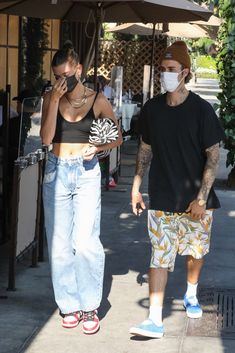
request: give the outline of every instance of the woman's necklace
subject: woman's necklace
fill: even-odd
[[[69,98],[65,93],[65,97],[71,106],[76,109],[80,108],[87,103],[86,87],[84,85],[84,91],[82,96],[78,98],[73,99]]]

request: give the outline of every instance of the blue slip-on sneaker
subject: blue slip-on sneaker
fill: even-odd
[[[202,312],[203,312],[199,303],[196,297],[188,297],[184,296],[184,304],[183,302],[184,307],[186,310],[187,316],[190,318],[201,318],[202,316]]]
[[[158,326],[155,324],[154,324],[152,320],[148,319],[144,321],[141,324],[130,328],[129,332],[131,333],[129,334],[135,335],[153,338],[159,338],[163,337],[164,333],[164,326]]]

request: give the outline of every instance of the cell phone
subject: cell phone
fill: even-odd
[[[47,86],[44,91],[46,93],[52,90],[52,86]]]

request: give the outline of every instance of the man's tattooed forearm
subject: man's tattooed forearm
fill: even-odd
[[[134,173],[142,178],[144,176],[145,172],[149,165],[151,161],[152,157],[152,152],[150,147],[146,147],[143,143],[141,143],[138,151],[136,165],[136,173]]]
[[[219,162],[219,144],[215,144],[206,150],[207,158],[203,174],[202,184],[197,198],[207,200],[208,195],[212,186],[214,182]]]

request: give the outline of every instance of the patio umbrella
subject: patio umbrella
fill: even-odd
[[[169,30],[163,33],[162,24],[157,25],[158,28],[155,33],[158,34],[165,34],[172,37],[196,38],[209,36],[207,32],[200,27],[194,24],[186,23],[168,23]],[[125,23],[112,28],[108,29],[108,32],[114,32],[130,34],[135,35],[143,35],[148,36],[152,35],[153,31],[153,24],[133,23]]]
[[[136,35],[151,36],[153,32],[153,24],[133,23],[123,23],[123,24],[112,27],[108,29],[107,28],[107,32],[116,32],[126,34]],[[157,34],[161,34],[162,33],[162,29],[158,29],[154,32]]]
[[[222,23],[222,19],[214,15],[212,15],[209,19],[208,21],[201,21],[203,20],[195,21],[189,21],[192,23],[200,25],[210,26],[219,27]]]
[[[199,26],[195,24],[185,23],[169,23],[169,30],[166,32],[165,32],[168,36],[173,37],[193,38],[196,38],[209,37],[209,35],[207,31],[203,29]]]
[[[63,20],[85,22],[91,21],[95,22],[96,27],[94,75],[96,83],[97,72],[98,52],[98,47],[101,24],[103,21],[108,22],[142,22],[146,23],[169,22],[173,21],[177,22],[199,20],[208,20],[211,15],[209,10],[187,0],[141,0],[137,1],[132,0],[126,1],[122,0],[116,1],[96,1],[74,0],[14,0],[4,1],[0,0],[0,13],[30,17],[59,19]]]
[[[209,20],[210,21],[194,21],[190,22],[193,24],[197,24],[201,28],[205,30],[209,33],[210,38],[215,40],[217,37],[218,31],[220,26],[223,22],[224,21],[220,18],[213,15],[212,15]]]
[[[0,12],[15,15],[31,17],[60,19],[73,21],[86,22],[91,14],[95,15],[98,11],[102,15],[102,19],[107,22],[142,22],[146,23],[167,22],[179,22],[186,21],[203,20],[207,21],[211,15],[210,11],[188,0],[132,0],[126,1],[122,0],[116,1],[110,1],[63,0],[0,0]]]

